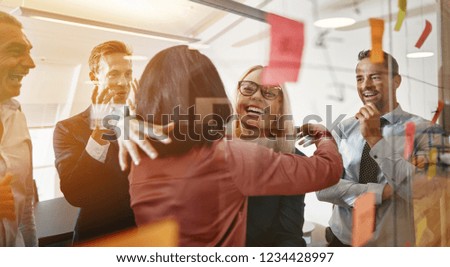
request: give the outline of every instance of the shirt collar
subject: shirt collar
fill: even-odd
[[[401,106],[399,103],[398,106],[392,111],[382,116],[384,118],[389,122],[390,125],[395,124],[400,121],[400,120],[405,113],[401,107]]]
[[[20,109],[20,103],[16,100],[12,98],[10,98],[0,103],[0,107],[8,108],[14,111]]]

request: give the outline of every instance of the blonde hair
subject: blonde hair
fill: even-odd
[[[277,124],[281,128],[274,139],[263,137],[256,138],[255,142],[266,147],[274,149],[274,151],[286,153],[294,153],[295,149],[295,132],[291,109],[289,97],[287,91],[284,86],[280,84],[282,91],[282,107],[281,116],[277,116],[278,119]],[[233,122],[233,137],[241,137],[241,124],[239,118]],[[239,80],[240,81],[244,80],[249,74],[257,70],[267,68],[261,65],[257,65],[248,69],[242,76]],[[238,92],[234,106],[234,114],[238,115],[237,112],[237,104],[239,93]],[[280,118],[286,117],[284,116],[291,116],[287,118],[289,119],[283,121],[281,126]],[[239,87],[236,87],[237,92]]]
[[[124,43],[120,41],[114,40],[110,41],[108,41],[100,44],[93,48],[90,55],[88,62],[89,63],[90,71],[94,73],[98,73],[99,64],[100,60],[103,56],[109,55],[115,53],[123,53],[129,56],[133,55],[132,54],[132,50]]]

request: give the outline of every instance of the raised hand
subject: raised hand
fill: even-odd
[[[317,147],[321,141],[326,140],[334,140],[330,132],[328,131],[326,127],[320,124],[313,124],[307,123],[309,124],[305,124],[300,127],[300,131],[297,138],[301,138],[299,142],[299,145],[303,145],[306,147],[314,143]]]
[[[108,87],[103,87],[99,94],[99,87],[100,86],[96,85],[91,96],[91,100],[92,104],[97,105],[105,104],[103,105],[109,104],[111,100],[114,95]]]
[[[92,105],[91,116],[91,127],[93,130],[91,136],[98,144],[104,145],[108,143],[108,141],[103,139],[104,134],[112,134],[111,130],[104,129],[101,124],[104,117],[108,115],[111,107],[110,102],[114,95],[108,88],[109,87],[105,87],[99,92],[99,87],[100,86],[96,85],[92,93],[91,98]]]
[[[378,141],[382,139],[382,136],[380,126],[380,118],[381,114],[373,103],[369,103],[360,108],[359,112],[355,114],[355,118],[360,121],[360,130],[363,137],[369,145],[372,148]]]
[[[134,79],[130,84],[131,89],[126,102],[129,107],[130,113],[131,115],[135,115],[136,113],[136,96],[137,92],[139,89],[139,83],[137,79]]]

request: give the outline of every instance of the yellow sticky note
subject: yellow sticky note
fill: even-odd
[[[395,31],[399,31],[400,30],[405,17],[406,16],[406,12],[402,10],[399,10],[398,14],[397,15],[397,20],[396,24],[394,28]]]
[[[394,29],[395,31],[399,31],[401,27],[403,22],[406,15],[407,0],[398,0],[398,4],[399,10],[397,17],[397,21]]]
[[[417,225],[416,236],[416,246],[420,244],[421,244],[421,240],[426,228],[427,228],[427,220],[424,216]]]
[[[375,226],[375,193],[366,193],[359,197],[355,202],[353,212],[353,218],[352,241],[352,246],[363,246],[372,238]]]
[[[370,58],[371,62],[376,64],[379,63],[383,63],[384,61],[382,45],[384,29],[384,20],[381,19],[371,18],[369,20],[371,28],[371,39],[372,43],[371,56]]]
[[[400,10],[406,11],[407,5],[407,0],[399,0],[398,2],[398,6]]]
[[[430,151],[429,154],[429,158],[428,175],[427,173],[428,180],[430,180],[434,177],[436,176],[436,166],[438,153],[437,148],[433,147]]]

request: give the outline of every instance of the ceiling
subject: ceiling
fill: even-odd
[[[200,42],[209,44],[224,41],[230,28],[237,27],[244,21],[249,20],[226,12],[186,0],[135,0],[131,1],[117,0],[0,0],[0,9],[9,12],[20,6],[75,17],[146,30],[186,37],[199,38]],[[75,62],[95,45],[109,38],[117,38],[118,34],[89,29],[39,20],[32,18],[21,17],[29,37],[35,45],[33,56],[39,60],[46,60],[52,62]],[[312,23],[317,18],[332,16],[351,16],[359,22],[347,29],[351,30],[368,27],[367,18],[373,16],[388,18],[390,14],[395,18],[397,9],[388,10],[387,5],[380,5],[380,0],[283,0],[281,5],[272,0],[237,0],[252,7],[259,7],[266,11],[277,13],[308,23]],[[171,42],[127,36],[136,53],[150,56],[165,47],[176,44]],[[233,38],[233,46],[246,45],[268,38],[269,27],[256,21],[258,32],[249,32],[239,38]],[[408,1],[408,13],[409,17],[413,16],[411,10],[415,10],[414,16],[422,15],[435,11],[434,1]],[[293,2],[300,2],[301,9],[288,10]],[[321,29],[315,28],[316,35],[321,33]],[[73,53],[67,54],[69,48]]]
[[[208,7],[184,0],[135,0],[131,1],[117,0],[97,0],[95,1],[87,0],[3,0],[2,5],[13,7],[22,6],[54,13],[105,22],[137,28],[169,33],[184,36],[189,36],[194,34],[197,29],[215,17],[220,17],[222,12],[217,10],[213,10]]]
[[[15,13],[14,9],[21,6],[53,13],[129,27],[180,36],[195,37],[223,17],[226,13],[185,0],[135,0],[131,1],[117,0],[98,0],[94,1],[88,0],[35,0],[31,1],[15,0],[0,1],[0,9]],[[88,29],[30,18],[21,17],[26,33],[36,46],[33,54],[36,58],[53,62],[75,62],[80,55],[85,56],[93,46],[104,40],[116,38],[122,35],[101,31],[93,29]],[[150,55],[164,47],[176,44],[171,42],[132,37],[127,35],[133,45],[134,50],[144,54]],[[75,54],[66,54],[68,48]],[[151,40],[151,46],[148,45]]]

